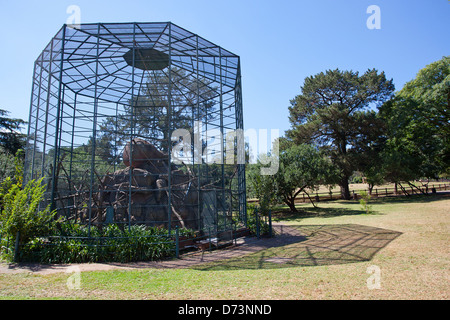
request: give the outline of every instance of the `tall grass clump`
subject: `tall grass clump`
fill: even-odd
[[[362,190],[358,193],[361,197],[359,200],[359,202],[363,211],[365,211],[366,214],[368,214],[372,213],[372,207],[373,206],[369,205],[371,198],[371,197],[366,191]]]

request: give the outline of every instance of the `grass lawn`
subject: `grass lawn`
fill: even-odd
[[[380,299],[450,299],[450,218],[450,197],[439,195],[390,198],[381,198],[372,202],[373,214],[363,214],[357,201],[336,201],[319,204],[319,209],[307,204],[298,206],[301,212],[295,215],[282,211],[276,213],[277,219],[306,232],[305,241],[288,246],[268,249],[239,258],[207,264],[189,269],[152,269],[100,271],[82,272],[80,282],[80,289],[70,290],[66,285],[69,274],[61,273],[42,275],[28,273],[12,274],[0,274],[0,298],[5,299],[210,299]],[[377,244],[367,237],[355,247],[351,243],[337,250],[334,246],[335,230],[350,229],[362,235],[368,230],[386,230],[386,234],[396,234],[374,251],[370,251]],[[311,263],[308,259],[302,260],[303,255],[318,247],[325,248],[326,252],[339,253],[326,263]],[[380,289],[369,289],[367,283],[375,275],[367,272],[372,265],[380,271]],[[292,263],[261,263],[263,257],[280,257],[295,258]],[[349,255],[361,257],[368,249],[371,253],[367,259],[348,259]],[[319,229],[327,232],[328,238],[313,237]],[[319,252],[311,256],[321,257]]]

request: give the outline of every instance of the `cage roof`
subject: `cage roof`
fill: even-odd
[[[155,74],[168,76],[170,72],[178,72],[180,77],[189,77],[199,79],[207,79],[211,85],[231,90],[235,88],[237,78],[239,74],[239,60],[238,56],[205,39],[170,22],[147,22],[145,23],[103,23],[81,24],[77,26],[64,25],[42,52],[36,61],[41,67],[60,81],[68,88],[76,93],[116,102],[123,102],[127,101],[142,88],[142,84],[149,79],[155,79]]]

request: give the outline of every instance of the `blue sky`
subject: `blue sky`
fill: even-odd
[[[450,54],[450,0],[309,0],[274,1],[232,0],[223,1],[207,0],[154,0],[139,1],[65,0],[13,1],[1,0],[0,23],[0,109],[11,111],[11,116],[28,120],[33,63],[43,49],[69,17],[66,10],[69,5],[78,5],[81,10],[81,23],[104,22],[136,22],[170,21],[217,44],[241,57],[243,85],[244,121],[245,128],[279,129],[281,134],[290,127],[288,116],[289,101],[299,93],[305,77],[330,69],[352,70],[362,72],[372,67],[385,72],[388,78],[393,79],[397,90],[401,89],[406,82],[414,78],[417,72],[428,64]],[[366,22],[370,15],[366,11],[369,5],[378,5],[381,13],[381,29],[368,30]]]

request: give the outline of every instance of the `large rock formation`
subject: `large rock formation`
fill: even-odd
[[[110,212],[114,211],[114,222],[127,222],[129,218],[134,223],[143,223],[167,227],[170,219],[171,227],[177,226],[195,229],[199,229],[199,193],[197,179],[190,171],[188,167],[169,166],[168,156],[148,142],[141,139],[134,139],[132,145],[128,142],[123,151],[123,162],[127,167],[105,176],[101,182],[103,189],[98,196],[100,208],[105,208],[101,214],[103,223],[107,218],[108,206]],[[129,217],[128,213],[131,208]]]
[[[160,151],[152,144],[142,139],[137,138],[132,140],[132,144],[128,142],[123,151],[123,163],[128,167],[130,166],[134,168],[142,168],[149,165],[155,164],[159,164],[163,159],[167,163],[168,155]]]

